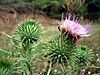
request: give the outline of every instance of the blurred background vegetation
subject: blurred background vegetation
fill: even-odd
[[[22,11],[21,6],[24,7],[22,6],[27,6],[29,7],[22,9],[24,10],[28,8],[28,10],[31,6],[31,9],[34,9],[34,12],[36,10],[44,12],[44,13],[52,18],[55,18],[60,19],[62,13],[66,13],[66,11],[70,11],[78,16],[84,16],[82,17],[87,18],[91,20],[95,20],[99,18],[100,16],[100,12],[99,14],[100,10],[100,1],[98,0],[0,0],[0,9],[7,8],[5,7],[13,8],[19,12],[20,12]],[[19,7],[21,8],[18,8]],[[19,9],[16,9],[17,8]]]

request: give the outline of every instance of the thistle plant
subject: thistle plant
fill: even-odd
[[[91,35],[91,28],[89,23],[86,23],[80,24],[78,20],[78,17],[74,16],[71,15],[73,14],[68,13],[66,18],[65,21],[64,20],[59,28],[60,32],[63,33],[64,33],[68,32],[68,36],[72,36],[73,39],[77,40],[83,37],[87,37]],[[72,17],[72,21],[71,19]]]
[[[81,67],[82,66],[87,65],[87,62],[90,62],[92,58],[92,54],[91,56],[92,52],[92,51],[85,46],[79,46],[77,49],[76,56],[78,59],[78,61],[77,61]]]
[[[33,75],[33,68],[34,64],[33,66],[33,60],[34,60],[36,55],[38,55],[38,53],[36,53],[35,49],[34,51],[34,47],[38,45],[37,40],[38,42],[41,34],[42,34],[42,30],[40,25],[39,27],[40,24],[36,21],[32,20],[28,20],[21,22],[19,25],[18,30],[17,28],[17,33],[19,37],[19,41],[20,41],[22,47],[21,48],[19,51],[20,51],[20,55],[19,60],[20,60],[19,65],[22,71],[22,73],[20,74],[25,75]]]
[[[14,61],[11,56],[12,56],[12,54],[9,50],[9,53],[8,50],[0,49],[0,75],[13,75],[14,72],[16,68],[15,65]]]
[[[18,24],[18,29],[17,27],[16,34],[12,36],[11,36],[7,34],[3,33],[4,34],[9,37],[9,38],[11,41],[12,49],[14,49],[10,51],[12,52],[6,51],[3,50],[3,52],[11,54],[12,55],[10,55],[12,59],[17,59],[15,60],[14,61],[15,70],[14,74],[23,75],[33,75],[34,70],[34,66],[33,62],[40,53],[34,49],[36,48],[39,43],[39,39],[42,33],[42,29],[40,25],[37,21],[33,20],[25,20]],[[1,75],[10,75],[12,74],[6,74],[6,70],[7,69],[7,70],[13,69],[12,66],[12,62],[11,64],[7,61],[8,62],[4,61],[0,61],[0,67],[1,67],[0,69],[2,72],[2,74],[0,74]],[[1,66],[3,63],[4,65],[5,63],[4,68],[6,67],[8,67],[3,71],[1,70],[3,70]],[[6,65],[7,63],[7,66]],[[8,71],[7,72],[8,73]]]
[[[58,74],[60,75],[80,75],[84,74],[80,71],[86,67],[84,66],[88,66],[88,63],[91,62],[92,52],[87,47],[83,46],[77,46],[77,44],[81,38],[90,36],[91,34],[91,29],[89,24],[80,24],[78,21],[77,17],[72,17],[71,14],[68,14],[66,18],[58,28],[60,32],[59,36],[52,38],[47,42],[42,42],[42,44],[43,48],[41,50],[43,50],[42,52],[43,53],[45,57],[49,59],[48,65],[44,74],[45,75],[49,75],[53,74],[54,66],[56,64],[58,64],[61,69],[61,73]],[[0,49],[0,52],[7,54],[10,58],[10,59],[2,57],[0,57],[0,75],[10,75],[14,74],[21,75],[34,75],[34,71],[35,65],[33,62],[38,59],[37,56],[41,54],[40,50],[39,53],[38,50],[38,49],[41,44],[40,39],[41,36],[43,31],[40,25],[37,21],[31,20],[26,20],[19,23],[18,27],[14,36],[10,36],[6,34],[4,35],[8,36],[11,41],[12,46],[12,50],[8,51]],[[68,73],[68,70],[70,70],[71,74]],[[73,20],[70,19],[74,18],[73,19]]]
[[[13,67],[15,67],[14,63],[11,59],[7,58],[1,58],[0,61],[0,75],[13,75],[13,72],[15,68]]]
[[[83,68],[85,70],[89,65],[90,67],[90,62],[92,61],[93,53],[91,50],[92,49],[87,48],[86,46],[80,45],[80,46],[76,48],[76,54],[75,54],[77,59],[78,69],[78,73],[76,74],[80,75],[84,75],[85,72],[82,72]]]
[[[90,32],[90,25],[88,24],[83,25],[79,24],[79,23],[76,17],[73,17],[73,20],[70,20],[72,17],[70,13],[69,13],[65,20],[66,21],[63,21],[61,26],[59,27],[58,28],[60,32],[60,33],[59,37],[57,37],[53,39],[44,45],[44,49],[45,49],[47,53],[46,54],[46,58],[47,56],[50,60],[50,63],[47,74],[48,75],[51,73],[53,65],[57,63],[60,64],[62,69],[63,73],[62,75],[66,75],[67,74],[67,70],[69,66],[71,71],[72,69],[72,74],[70,75],[74,74],[72,75],[77,75],[75,74],[78,69],[79,68],[85,65],[92,60],[90,60],[91,58],[92,53],[87,49],[89,48],[83,47],[85,46],[77,47],[77,42],[83,37],[87,37],[91,35]]]
[[[38,25],[40,25],[39,22],[34,21],[36,20],[27,20],[25,21],[20,23],[18,28],[17,33],[19,34],[21,42],[24,44],[29,44],[37,42],[40,37],[42,30],[40,26]]]
[[[68,37],[64,38],[64,37],[62,34],[61,36],[53,38],[51,41],[48,42],[50,43],[46,43],[45,47],[44,45],[44,49],[45,49],[47,53],[46,52],[46,57],[50,58],[50,63],[53,68],[53,65],[57,63],[61,65],[60,66],[63,72],[65,73],[66,71],[66,67],[64,66],[74,66],[76,62],[76,60],[75,62],[76,58],[74,54],[75,54],[74,48],[75,50],[75,44],[72,40],[68,39]],[[67,42],[66,40],[67,39]]]

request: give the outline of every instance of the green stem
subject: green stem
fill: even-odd
[[[65,72],[64,69],[60,63],[61,70],[64,72]]]
[[[52,71],[52,63],[50,62],[48,70],[47,75],[50,75],[51,69]]]

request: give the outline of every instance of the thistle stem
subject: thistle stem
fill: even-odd
[[[50,75],[51,69],[52,71],[52,63],[50,62],[48,70],[47,75]]]

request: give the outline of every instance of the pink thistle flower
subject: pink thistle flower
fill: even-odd
[[[78,19],[74,17],[73,20],[69,20],[71,19],[71,14],[68,14],[68,18],[67,16],[64,22],[63,22],[59,29],[62,33],[66,33],[67,31],[68,35],[69,37],[70,35],[70,37],[75,39],[76,40],[77,40],[82,37],[87,37],[91,35],[90,32],[91,31],[90,28],[91,28],[89,24],[79,24],[78,20],[76,20]]]

